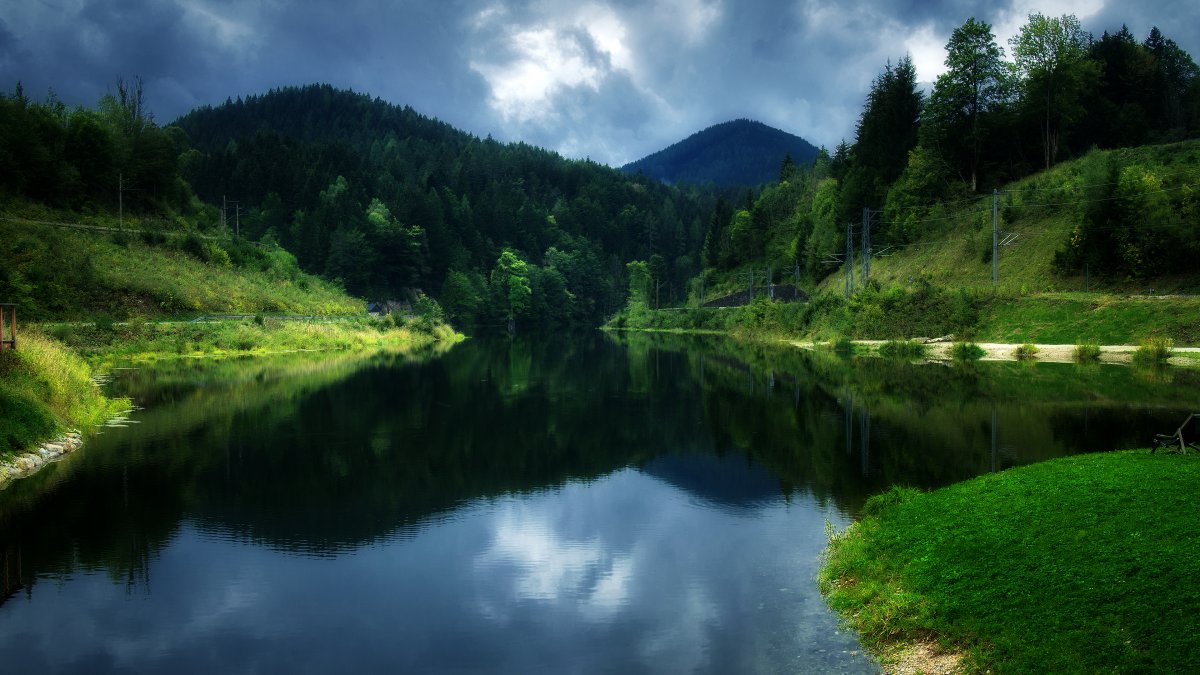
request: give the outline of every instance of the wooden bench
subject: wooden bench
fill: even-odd
[[[1198,425],[1200,425],[1200,413],[1193,413],[1187,417],[1174,434],[1157,434],[1155,438],[1152,453],[1156,452],[1159,448],[1173,452],[1178,448],[1178,452],[1185,454],[1189,449],[1200,451],[1200,446],[1197,442],[1187,443],[1184,436],[1184,431],[1194,419],[1198,420]],[[1197,441],[1197,434],[1193,433],[1193,439]]]

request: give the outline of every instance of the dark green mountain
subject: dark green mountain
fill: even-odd
[[[700,270],[698,256],[711,210],[706,201],[644,176],[630,176],[590,161],[569,160],[537,147],[480,139],[402,106],[324,85],[279,90],[193,111],[176,121],[194,148],[179,159],[182,173],[203,201],[218,204],[230,198],[240,201],[242,235],[256,239],[270,236],[296,255],[303,269],[341,280],[350,292],[371,297],[396,297],[416,286],[438,297],[459,324],[538,324],[595,323],[622,304],[627,287],[625,262],[661,256],[665,294],[680,295],[686,279]]]
[[[818,153],[818,149],[802,138],[749,119],[740,119],[712,126],[647,157],[624,166],[622,170],[630,174],[642,174],[672,184],[690,183],[694,184],[711,183],[724,187],[745,186],[759,186],[778,179],[783,161],[789,155],[797,165],[809,165]]]

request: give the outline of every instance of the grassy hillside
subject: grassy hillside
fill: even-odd
[[[19,303],[21,316],[27,320],[91,320],[98,316],[158,318],[214,313],[254,314],[273,313],[327,316],[365,314],[365,306],[331,283],[301,272],[291,254],[277,247],[253,245],[231,239],[206,238],[183,230],[172,234],[118,232],[100,228],[117,229],[116,219],[53,211],[40,207],[11,205],[0,213],[0,257],[7,261],[0,273],[0,300]],[[165,224],[126,219],[125,228],[159,229]],[[73,223],[86,228],[63,227],[44,223]]]
[[[811,304],[795,306],[757,300],[745,309],[650,311],[634,301],[611,322],[612,327],[727,331],[765,337],[834,339],[841,337],[884,339],[954,335],[960,339],[1001,342],[1137,344],[1149,338],[1170,337],[1179,346],[1200,344],[1200,275],[1188,260],[1200,229],[1200,141],[1092,153],[1003,187],[997,201],[1000,246],[997,286],[992,283],[992,195],[980,196],[929,207],[884,211],[873,220],[874,251],[868,284],[861,279],[860,226],[855,235],[854,295],[845,299],[845,266],[832,271],[816,286]],[[764,241],[786,241],[792,231],[803,234],[803,200],[780,200],[793,186],[781,184],[764,191],[749,217],[764,220]],[[746,288],[745,267],[724,272],[706,271],[707,298]],[[778,258],[758,263],[757,271],[773,265],[777,284],[792,281]],[[818,258],[845,246],[843,239],[827,241]],[[780,243],[767,250],[785,250]]]
[[[200,235],[187,223],[126,219],[120,229],[111,215],[86,215],[9,202],[0,215],[0,301],[18,303],[18,349],[0,352],[0,460],[74,428],[85,432],[128,404],[107,399],[93,381],[107,359],[239,354],[305,350],[330,350],[386,347],[408,351],[438,342],[449,343],[462,338],[440,321],[440,309],[432,302],[418,302],[421,316],[411,319],[366,317],[364,301],[349,296],[336,285],[300,271],[292,254],[276,246]],[[194,323],[186,319],[202,314],[245,314],[255,318]],[[340,319],[321,321],[280,319],[277,314]]]
[[[1112,294],[1167,294],[1200,292],[1200,273],[1162,275],[1152,259],[1143,261],[1140,270],[1117,270],[1081,265],[1056,270],[1055,255],[1067,248],[1073,234],[1085,224],[1089,208],[1122,199],[1103,190],[1112,178],[1110,164],[1120,167],[1146,166],[1161,183],[1152,190],[1181,218],[1172,226],[1196,234],[1200,203],[1200,140],[1182,143],[1093,152],[1001,188],[998,212],[1000,239],[1012,239],[1012,243],[999,248],[998,291],[1009,296],[1087,290]],[[984,196],[911,214],[912,225],[920,234],[913,242],[897,245],[872,258],[870,280],[884,287],[908,287],[920,279],[952,289],[992,290],[992,195]],[[822,281],[819,290],[841,292],[844,286],[844,267]],[[1141,220],[1125,224],[1130,230],[1146,225]],[[860,256],[861,248],[856,240],[855,257]]]

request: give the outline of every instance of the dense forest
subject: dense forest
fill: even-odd
[[[807,166],[818,155],[818,149],[802,138],[752,120],[740,119],[712,126],[649,156],[621,167],[623,171],[632,174],[641,173],[671,184],[708,184],[728,188],[758,187],[777,180],[781,165],[786,161]]]
[[[82,210],[93,209],[159,211],[188,207],[192,193],[178,173],[178,158],[187,145],[181,131],[175,127],[159,128],[146,108],[141,80],[130,82],[118,81],[115,93],[104,96],[95,110],[80,107],[69,109],[51,93],[45,102],[31,102],[18,82],[12,95],[0,97],[0,193],[54,206]]]
[[[1115,148],[1200,138],[1200,69],[1190,55],[1155,27],[1140,43],[1126,27],[1097,39],[1083,30],[1075,17],[1033,14],[1009,44],[1009,61],[988,24],[970,18],[954,31],[946,47],[946,73],[938,77],[929,95],[922,92],[910,57],[886,64],[871,86],[851,143],[841,142],[832,154],[820,153],[811,166],[786,166],[778,181],[744,204],[717,203],[702,255],[708,276],[720,280],[749,265],[766,266],[789,276],[794,269],[814,284],[842,264],[836,255],[845,249],[847,223],[861,224],[868,208],[871,243],[883,247],[910,244],[972,204],[990,206],[991,190],[1097,148]],[[1085,262],[1114,276],[1136,278],[1182,271],[1200,254],[1200,206],[1196,199],[1196,175],[1152,161],[1132,164],[1110,159],[1090,163],[1080,185],[1047,187],[1047,198],[1088,202],[1083,218],[1055,261],[1059,270],[1081,270]],[[860,237],[861,227],[851,227],[852,236]]]
[[[243,235],[256,239],[271,237],[296,255],[302,267],[342,281],[349,292],[383,298],[395,297],[408,287],[420,287],[438,296],[452,320],[469,325],[596,323],[624,303],[626,260],[660,259],[659,276],[669,293],[682,298],[685,281],[699,271],[698,255],[708,211],[705,200],[644,177],[631,177],[590,161],[574,161],[522,143],[507,145],[469,135],[408,108],[325,86],[283,89],[193,112],[176,121],[193,145],[180,159],[182,173],[200,196],[211,204],[234,198],[244,210],[239,222]]]
[[[0,97],[0,194],[83,214],[120,212],[141,215],[165,228],[227,234],[293,252],[302,269],[338,281],[352,294],[376,300],[402,300],[422,291],[439,298],[448,317],[462,327],[543,327],[597,324],[625,302],[627,260],[652,260],[664,302],[683,297],[686,280],[700,271],[698,255],[712,199],[587,161],[573,161],[531,146],[476,138],[412,110],[324,85],[284,89],[195,111],[166,127],[158,126],[144,106],[141,81],[123,82],[94,109],[68,109],[52,95],[45,102],[30,102],[18,84],[13,95]],[[26,283],[0,271],[0,292]],[[201,258],[216,245],[195,246]]]

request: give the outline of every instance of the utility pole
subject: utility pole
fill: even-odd
[[[992,252],[993,274],[993,285],[994,289],[998,287],[998,245],[999,241],[998,234],[998,189],[993,189],[993,207],[992,211],[993,229],[993,248]]]
[[[845,287],[845,295],[848,300],[853,292],[853,253],[852,230],[852,223],[846,223],[846,236],[845,271],[846,276]]]
[[[240,201],[235,203],[235,235],[240,237]]]
[[[870,269],[870,209],[865,207],[863,209],[862,252],[862,272],[861,274],[863,287],[865,288],[869,277]]]

